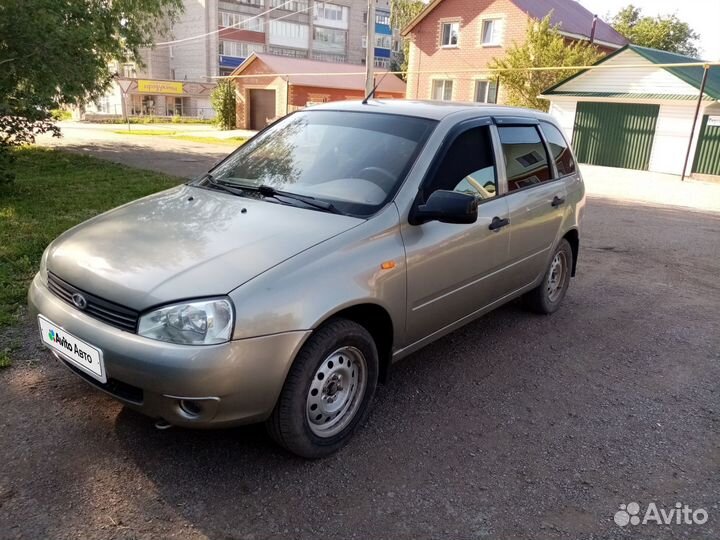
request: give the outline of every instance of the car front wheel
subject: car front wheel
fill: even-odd
[[[540,285],[526,294],[524,298],[526,306],[533,311],[543,314],[550,314],[555,312],[559,307],[567,292],[571,276],[573,255],[571,246],[566,239],[562,239],[554,252],[542,281]]]
[[[353,321],[342,319],[335,319],[316,330],[301,349],[291,368],[275,408],[267,423],[268,432],[277,443],[299,456],[312,459],[327,456],[344,446],[367,415],[377,383],[378,371],[378,353],[373,339],[366,329]]]

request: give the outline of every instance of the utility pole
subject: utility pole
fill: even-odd
[[[375,0],[368,0],[367,24],[366,49],[366,69],[365,92],[365,96],[368,97],[374,86],[374,54],[375,32]]]

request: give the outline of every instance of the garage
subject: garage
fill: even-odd
[[[267,126],[276,116],[275,98],[275,90],[257,89],[249,89],[250,113],[250,129],[255,130],[260,130]]]
[[[702,60],[667,52],[633,45],[628,45],[596,62],[594,68],[581,71],[544,91],[541,96],[550,101],[549,113],[556,117],[568,139],[572,141],[579,163],[679,175],[720,176],[720,66],[709,66],[703,92],[700,96],[705,71]]]
[[[694,174],[711,175],[716,175],[720,176],[720,114],[716,115],[705,115],[702,121],[699,140],[692,171]]]
[[[628,104],[593,102],[582,102],[577,105],[573,134],[573,145],[578,161],[589,164],[643,170],[648,170],[659,110],[659,105]]]

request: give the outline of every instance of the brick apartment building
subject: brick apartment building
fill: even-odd
[[[552,23],[558,25],[561,33],[569,40],[589,41],[593,32],[594,15],[575,0],[433,0],[402,32],[402,36],[410,41],[408,66],[407,97],[413,99],[428,99],[503,103],[503,90],[486,69],[492,58],[503,56],[513,42],[522,43],[530,20],[540,20],[552,12]],[[593,41],[602,51],[611,52],[626,44],[627,40],[609,25],[598,18],[595,22]],[[456,70],[471,70],[465,73],[451,73]]]
[[[171,37],[159,38],[156,47],[144,51],[145,67],[129,64],[117,66],[119,80],[105,97],[86,108],[89,113],[116,115],[190,116],[207,118],[213,116],[209,96],[217,77],[229,74],[254,52],[297,58],[361,65],[366,62],[367,0],[333,0],[329,2],[314,0],[184,0],[184,11],[172,28]],[[389,19],[390,13],[389,0],[376,0],[374,59],[377,67],[388,67],[393,54],[401,48],[399,30],[390,28]]]

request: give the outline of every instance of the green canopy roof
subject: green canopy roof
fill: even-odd
[[[623,52],[628,49],[633,51],[654,64],[698,63],[703,61],[698,59],[670,52],[629,44],[598,61],[593,65],[598,65]],[[699,90],[702,82],[704,68],[700,66],[689,66],[687,67],[663,67],[668,71],[685,82],[693,86]],[[712,66],[709,70],[705,90],[705,94],[713,99],[720,100],[720,66]],[[562,85],[588,71],[584,70],[565,79],[542,93],[547,95],[558,94],[569,94],[558,90]]]

